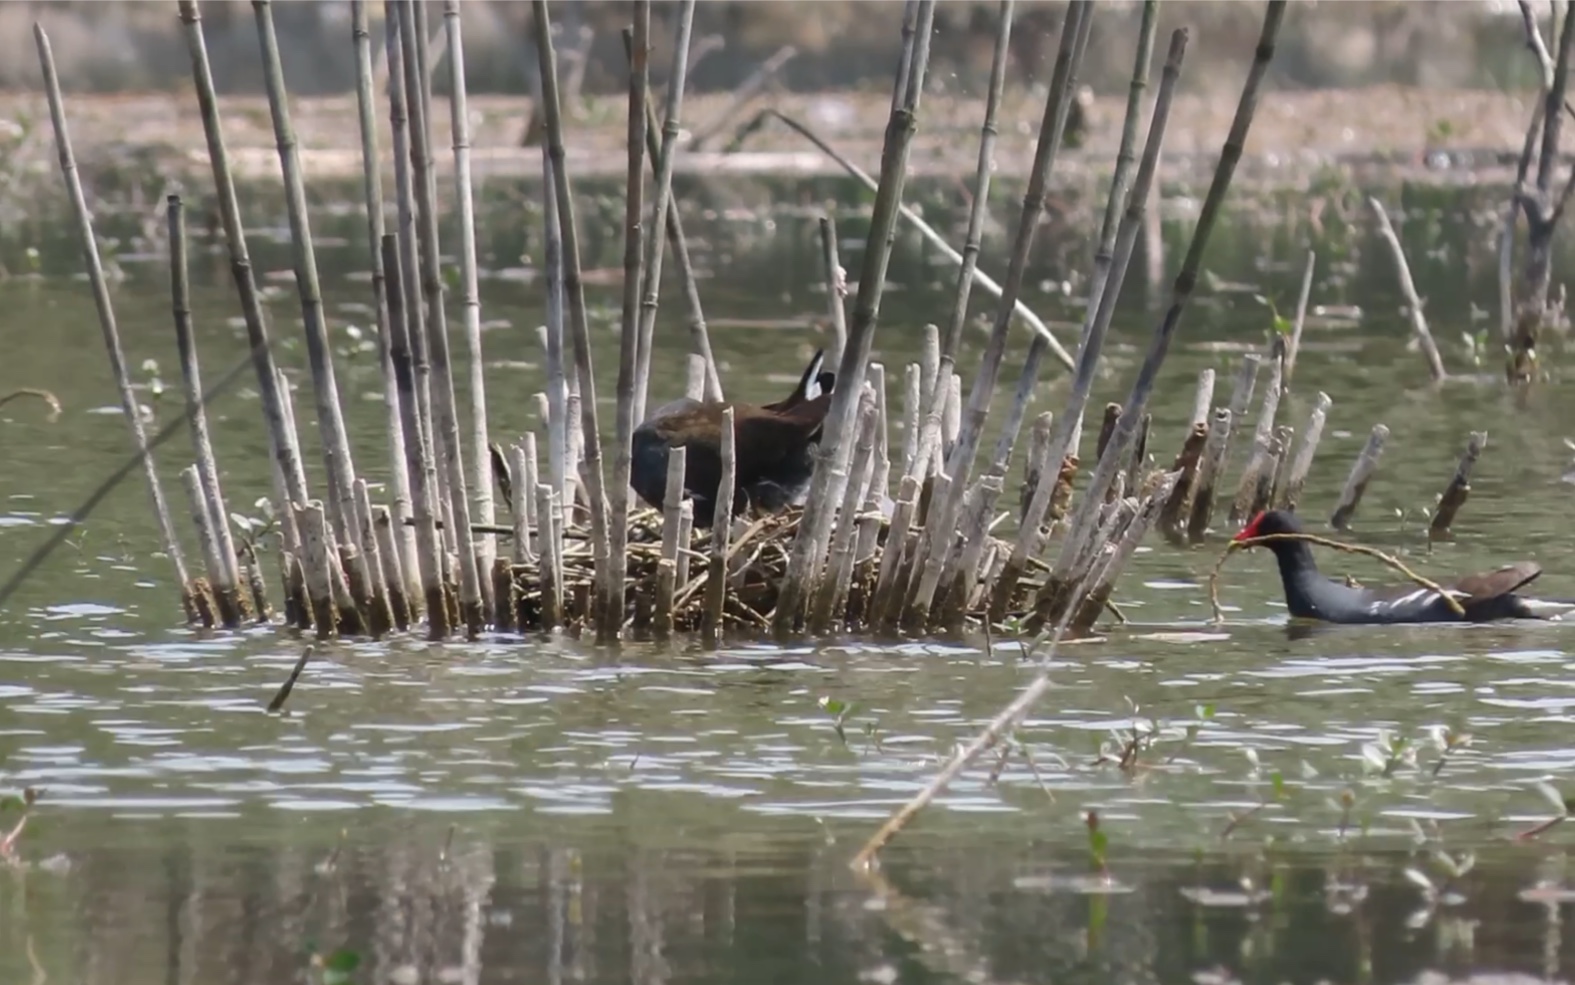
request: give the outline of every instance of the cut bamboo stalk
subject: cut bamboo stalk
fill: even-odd
[[[1190,543],[1200,543],[1203,539],[1212,514],[1216,483],[1222,475],[1227,445],[1232,428],[1232,413],[1229,407],[1215,409],[1195,483],[1195,489],[1187,515],[1187,536]]]
[[[218,480],[218,471],[211,444],[203,399],[200,366],[192,330],[188,276],[188,257],[183,205],[179,196],[171,195],[167,199],[173,317],[184,387],[186,408],[191,427],[195,465],[214,543],[216,565],[208,573],[221,624],[226,628],[236,628],[244,617],[238,561],[229,525],[229,516]]]
[[[409,599],[402,587],[409,582],[405,577],[399,552],[397,528],[406,525],[394,523],[392,513],[388,507],[379,505],[372,512],[373,532],[385,570],[385,575],[395,627],[401,631],[411,629],[415,622],[409,608]]]
[[[384,268],[381,244],[385,225],[379,144],[376,123],[376,104],[367,0],[351,0],[353,42],[356,50],[357,101],[368,234],[368,250],[377,327],[379,360],[383,378],[383,398],[389,445],[389,469],[393,514],[402,520],[392,535],[399,551],[395,558],[379,545],[385,564],[390,601],[396,625],[403,631],[409,624],[408,601],[420,596],[415,529],[403,523],[404,518],[412,516],[410,482],[400,406],[400,392],[390,352],[388,312],[384,286]],[[397,583],[387,578],[394,567],[391,560],[406,580]]]
[[[310,630],[314,626],[313,615],[306,588],[305,566],[300,558],[289,552],[281,552],[281,573],[287,600],[287,620],[292,610],[294,615],[293,625],[303,631]],[[295,510],[290,505],[284,508],[293,514]]]
[[[665,230],[671,202],[671,186],[676,157],[690,48],[695,0],[682,0],[677,11],[672,66],[667,82],[665,116],[654,184],[651,229]],[[645,237],[638,330],[638,342],[634,398],[635,415],[642,421],[645,417],[655,321],[658,308],[666,238],[658,233]],[[645,125],[643,90],[639,107],[630,106],[630,140],[634,139],[635,118],[642,129]],[[643,136],[637,151],[645,149]],[[645,55],[640,54],[638,58],[643,68]],[[631,145],[630,154],[638,153]]]
[[[447,616],[442,579],[441,545],[436,526],[436,466],[428,434],[422,429],[418,418],[420,405],[413,361],[411,328],[406,316],[402,266],[397,256],[398,248],[394,234],[386,234],[381,242],[386,277],[385,292],[389,314],[390,351],[401,396],[400,407],[407,454],[407,467],[412,479],[412,517],[417,545],[417,568],[424,609],[427,614],[429,639],[445,640],[453,630]]]
[[[60,167],[67,189],[105,345],[135,449],[141,461],[164,549],[174,569],[187,622],[197,619],[188,572],[144,430],[140,407],[132,390],[113,308],[89,212],[77,168],[66,119],[59,81],[48,36],[40,25],[35,24],[34,33],[45,82]]]
[[[677,584],[678,560],[680,551],[688,548],[688,544],[680,541],[683,514],[686,461],[686,454],[672,453],[668,456],[663,508],[662,553],[657,579],[654,630],[659,638],[670,635],[673,630],[673,601]]]
[[[1350,472],[1330,521],[1330,526],[1337,530],[1346,530],[1378,466],[1389,432],[1387,426],[1380,423],[1374,425],[1368,440]]]
[[[1165,537],[1175,543],[1183,543],[1185,536],[1182,522],[1184,518],[1188,494],[1198,478],[1212,431],[1206,423],[1195,423],[1176,458],[1171,469],[1178,477],[1158,517],[1158,526]]]
[[[247,562],[245,573],[249,587],[253,617],[257,624],[267,624],[271,622],[273,613],[267,595],[266,586],[259,559],[254,549],[247,545]]]
[[[871,627],[880,627],[888,623],[888,612],[894,621],[900,614],[901,596],[897,597],[895,606],[893,596],[897,594],[898,574],[904,559],[904,548],[917,504],[919,485],[914,476],[908,475],[902,479],[880,563],[876,586],[869,611],[868,622]]]
[[[991,400],[999,378],[1012,315],[1019,296],[1046,198],[1049,178],[1060,149],[1075,78],[1082,53],[1079,36],[1086,38],[1082,24],[1093,14],[1088,0],[1074,0],[1067,8],[1062,24],[1060,43],[1046,100],[1034,159],[993,327],[970,389],[959,440],[948,458],[944,470],[951,480],[951,499],[938,517],[943,526],[951,527],[961,505],[960,498],[970,481]],[[1031,346],[1029,360],[1042,351],[1042,343]]]
[[[367,545],[367,551],[364,558],[369,580],[370,605],[367,629],[375,640],[386,636],[395,624],[395,614],[389,598],[389,585],[379,543],[374,528],[368,486],[365,479],[357,477],[353,491],[359,542]]]
[[[522,565],[535,563],[540,546],[535,537],[537,508],[534,491],[540,480],[536,436],[534,432],[525,432],[521,442],[511,447],[515,471],[524,477],[524,481],[516,483],[513,493],[516,532],[513,547],[513,561]]]
[[[1432,539],[1449,538],[1452,524],[1459,509],[1466,501],[1470,492],[1470,476],[1487,443],[1487,432],[1470,432],[1468,443],[1457,466],[1455,474],[1441,496],[1430,525],[1429,534]]]
[[[1257,104],[1259,86],[1274,54],[1275,40],[1284,14],[1285,0],[1269,0],[1253,63],[1243,86],[1237,109],[1185,256],[1173,284],[1170,303],[1151,340],[1150,346],[1127,398],[1116,433],[1094,471],[1088,492],[1075,511],[1049,580],[1065,576],[1065,564],[1074,558],[1091,532],[1100,496],[1114,479],[1127,450],[1199,276],[1202,258],[1243,150]]]
[[[1095,622],[1108,605],[1116,581],[1140,542],[1157,519],[1160,512],[1173,494],[1177,473],[1170,473],[1136,511],[1124,528],[1113,552],[1095,569],[1092,587],[1083,594],[1069,627],[1074,634],[1084,634],[1091,631]]]
[[[1407,305],[1411,328],[1427,363],[1431,378],[1436,383],[1444,380],[1447,375],[1438,349],[1431,335],[1423,309],[1422,302],[1417,292],[1403,248],[1384,208],[1378,198],[1369,195],[1368,202],[1377,222],[1379,233],[1388,246],[1395,261],[1400,288]]]
[[[196,0],[179,0],[179,12],[192,64],[194,82],[216,191],[217,210],[223,225],[232,278],[235,283],[246,329],[274,466],[275,490],[285,549],[298,554],[300,548],[299,534],[291,504],[307,500],[304,476],[293,431],[287,432],[281,407],[276,366],[242,226],[237,195],[219,119],[218,105]]]
[[[1284,380],[1286,388],[1290,387],[1296,361],[1298,356],[1315,269],[1317,256],[1315,251],[1308,250],[1295,314],[1285,357]]]
[[[353,520],[355,510],[353,492],[355,473],[342,412],[322,301],[297,143],[291,119],[272,13],[272,0],[253,0],[266,88],[285,190],[286,208],[291,234],[295,280],[301,308],[307,352],[324,458],[328,515],[336,542],[356,546],[357,561],[346,568],[351,584],[365,586],[367,578]]]
[[[946,401],[943,413],[943,423],[942,432],[945,445],[945,457],[949,460],[960,438],[962,404],[961,375],[952,373],[948,382]]]
[[[1029,505],[1044,475],[1044,467],[1048,465],[1048,456],[1054,419],[1053,412],[1045,411],[1038,414],[1031,430],[1029,452],[1024,464],[1024,479],[1019,498],[1019,524],[1024,523]]]
[[[1260,511],[1272,508],[1285,482],[1295,429],[1288,425],[1278,425],[1271,443],[1268,467],[1260,474],[1258,487],[1253,498],[1253,515]]]
[[[853,570],[855,538],[858,527],[858,509],[873,466],[877,421],[873,392],[866,388],[861,397],[858,420],[859,430],[853,458],[850,462],[850,477],[844,478],[844,490],[827,559],[827,574],[818,583],[809,621],[809,631],[819,636],[829,632],[839,610],[838,601],[846,599]]]
[[[314,500],[302,505],[296,504],[297,522],[301,531],[303,548],[308,556],[303,566],[317,640],[327,640],[336,637],[339,618],[336,603],[336,594],[330,583],[332,554],[329,542],[330,530],[322,501]]]
[[[704,600],[702,634],[705,641],[711,644],[720,643],[726,590],[728,550],[733,516],[734,490],[736,479],[736,453],[733,409],[729,407],[723,409],[721,427],[721,474],[716,496],[715,517],[712,532]]]
[[[231,628],[240,621],[236,615],[226,620],[220,613],[219,606],[211,587],[216,584],[223,567],[216,541],[213,521],[205,501],[197,466],[193,465],[182,470],[180,475],[187,497],[194,527],[196,531],[207,577],[192,579],[189,589],[199,620],[205,628],[211,628],[223,621],[226,628]]]
[[[686,499],[681,507],[678,541],[680,545],[686,546],[693,543],[693,503]],[[688,583],[690,574],[690,565],[691,553],[687,550],[681,550],[678,557],[676,576],[677,584],[683,585]]]
[[[1012,453],[1036,385],[1043,356],[1042,349],[1031,346],[1024,359],[1013,399],[997,439],[997,443],[988,468],[990,472],[1004,476],[1009,470]]]
[[[1097,437],[1095,454],[1096,458],[1102,457],[1107,449],[1112,438],[1121,413],[1121,404],[1114,402],[1109,402],[1105,407],[1100,431]]]
[[[842,490],[832,483],[837,476],[845,483],[857,435],[853,433],[858,396],[865,378],[888,267],[898,211],[907,176],[907,161],[927,71],[935,0],[918,0],[912,49],[904,54],[910,73],[902,90],[901,106],[891,113],[885,133],[880,181],[876,193],[848,339],[840,361],[822,438],[816,447],[814,475],[790,554],[790,564],[805,580],[784,580],[772,624],[778,634],[790,633],[800,622],[804,604],[811,596],[811,586],[805,582],[820,571],[829,545],[834,508],[842,500]]]
[[[921,416],[925,416],[932,406],[940,407],[939,401],[944,401],[944,390],[936,391],[937,383],[942,379],[940,375],[941,361],[941,344],[939,327],[933,323],[927,323],[924,327],[924,339],[920,363],[922,373],[921,384],[921,398],[918,410]]]
[[[827,365],[840,365],[841,356],[847,344],[846,299],[847,287],[845,271],[840,264],[839,249],[835,222],[831,217],[823,215],[819,219],[819,233],[822,252],[822,261],[831,327],[833,332],[833,342],[827,354]]]
[[[543,545],[539,569],[540,623],[543,630],[549,632],[562,624],[562,557],[560,532],[557,528],[556,517],[559,511],[558,492],[549,483],[538,483],[535,489],[537,500],[538,536]]]
[[[1289,466],[1284,487],[1277,496],[1276,507],[1283,510],[1294,511],[1299,503],[1333,400],[1325,393],[1319,392],[1298,446]],[[1291,365],[1289,358],[1286,366]]]
[[[563,246],[564,281],[580,394],[580,434],[585,453],[584,473],[589,501],[599,609],[598,618],[607,620],[613,634],[621,624],[621,612],[609,612],[605,603],[612,598],[611,580],[624,577],[624,572],[614,572],[609,562],[608,506],[604,480],[590,333],[583,289],[579,240],[570,179],[565,166],[564,139],[556,60],[546,0],[533,0],[547,133]]]
[[[919,413],[923,392],[923,367],[918,363],[910,363],[905,367],[903,420],[904,436],[903,471],[905,475],[910,475],[923,466],[915,466],[918,458],[920,440]]]
[[[1269,378],[1264,392],[1252,445],[1229,516],[1229,524],[1236,528],[1255,515],[1251,508],[1256,500],[1257,491],[1266,472],[1272,474],[1273,465],[1269,457],[1279,402],[1282,394],[1283,368],[1283,338],[1276,337],[1273,351],[1269,360]]]
[[[462,26],[458,0],[445,0],[444,11],[450,83],[451,130],[460,234],[461,299],[469,373],[472,463],[471,491],[476,523],[490,526],[496,522],[491,473],[483,355],[481,337],[481,310],[470,155],[471,149]],[[490,534],[482,534],[476,543],[474,563],[479,574],[492,572],[497,545]],[[487,590],[483,581],[483,595],[494,595],[492,599],[483,598],[484,605],[495,614],[506,608],[507,600]]]
[[[950,581],[944,581],[943,625],[950,629],[959,629],[964,625],[975,588],[979,583],[980,563],[992,541],[988,534],[989,518],[1004,487],[1002,476],[986,475],[979,480],[965,505],[959,526],[961,549],[956,552],[957,563]]]
[[[879,503],[889,490],[891,466],[890,453],[890,429],[885,370],[883,363],[873,362],[868,364],[867,375],[875,394],[877,418],[875,465],[870,488],[870,497]]]
[[[596,628],[599,642],[615,641],[623,621],[628,567],[628,526],[631,507],[631,445],[637,414],[642,420],[645,383],[638,378],[642,323],[641,297],[642,255],[646,248],[642,217],[644,194],[644,157],[646,143],[650,5],[648,0],[635,0],[628,88],[622,310],[616,397],[614,468],[609,490],[611,516],[608,528],[611,576],[608,583],[607,603],[618,617],[601,620]],[[660,234],[648,238],[662,240]]]
[[[1140,421],[1137,432],[1134,438],[1132,455],[1126,471],[1126,488],[1135,492],[1141,487],[1141,480],[1147,457],[1147,445],[1152,424],[1152,415],[1145,413]]]
[[[420,57],[426,34],[415,23],[416,6],[409,0],[399,3],[407,105],[410,112],[410,149],[417,214],[422,291],[425,298],[428,352],[433,378],[432,393],[433,432],[447,486],[445,524],[452,534],[458,559],[460,613],[469,639],[478,638],[485,621],[480,573],[476,567],[477,554],[473,539],[449,347],[439,249],[438,223],[433,166]]]
[[[1211,368],[1206,368],[1199,373],[1198,387],[1195,394],[1194,405],[1189,431],[1201,424],[1206,425],[1209,420],[1216,380],[1215,370]]]

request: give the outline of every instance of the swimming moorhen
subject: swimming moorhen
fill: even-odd
[[[1555,618],[1575,608],[1575,601],[1531,599],[1514,593],[1541,575],[1540,565],[1524,560],[1490,571],[1466,575],[1451,582],[1440,582],[1440,587],[1460,603],[1465,616],[1458,615],[1439,593],[1414,585],[1375,588],[1350,586],[1327,578],[1318,571],[1308,541],[1282,538],[1261,543],[1276,555],[1288,609],[1293,617],[1345,624],[1391,624],[1447,622],[1481,622],[1516,618],[1539,619]],[[1234,543],[1274,534],[1303,533],[1302,525],[1294,513],[1273,510],[1261,512],[1232,539]]]
[[[836,375],[823,370],[824,351],[817,351],[791,394],[783,400],[759,406],[735,401],[697,401],[685,397],[661,406],[639,425],[632,437],[631,486],[646,503],[661,509],[666,491],[668,451],[673,448],[685,448],[685,491],[692,499],[696,528],[709,528],[714,522],[715,500],[721,477],[721,433],[724,409],[732,408],[734,416],[736,478],[733,507],[735,517],[751,507],[771,513],[802,503],[814,470],[810,447],[819,441]]]

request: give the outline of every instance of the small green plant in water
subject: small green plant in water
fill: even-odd
[[[1110,878],[1107,864],[1108,836],[1101,828],[1098,813],[1090,809],[1085,816],[1085,825],[1087,832],[1087,842],[1091,867],[1105,878]]]
[[[847,702],[828,696],[823,696],[818,699],[818,704],[824,712],[832,717],[832,725],[839,739],[846,745],[847,741],[845,725],[847,719],[857,707],[854,702]]]

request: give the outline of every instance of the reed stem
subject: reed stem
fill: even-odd
[[[624,572],[614,572],[609,564],[608,507],[603,470],[590,334],[584,295],[578,232],[570,179],[566,167],[556,56],[553,44],[547,0],[532,0],[540,65],[547,134],[564,251],[564,278],[580,392],[581,427],[585,453],[584,473],[589,497],[599,612],[597,625],[604,618],[614,634],[621,625],[622,612],[607,613],[607,604],[612,597],[611,580],[624,577]]]
[[[896,221],[907,174],[907,158],[915,130],[928,61],[935,0],[917,0],[917,31],[913,38],[908,81],[901,107],[893,110],[886,129],[880,179],[874,205],[848,343],[842,355],[823,436],[816,449],[814,477],[790,556],[790,565],[805,574],[805,582],[785,581],[777,606],[774,625],[778,633],[787,632],[800,621],[801,609],[825,556],[834,508],[842,499],[842,489],[832,484],[836,474],[847,480],[847,468],[856,438],[853,430],[858,398],[868,363],[896,227]]]
[[[238,560],[229,524],[229,516],[218,480],[218,472],[209,434],[206,412],[201,401],[202,389],[200,367],[192,329],[188,272],[188,255],[183,203],[178,195],[169,195],[167,201],[173,318],[184,386],[186,407],[191,422],[195,467],[202,501],[207,511],[217,566],[210,574],[221,622],[227,628],[236,628],[243,618]]]
[[[398,549],[397,565],[405,581],[388,583],[396,621],[403,630],[408,616],[400,600],[415,599],[420,591],[415,530],[402,522],[413,514],[398,382],[391,356],[388,308],[384,287],[385,275],[381,244],[385,225],[371,42],[367,0],[351,0],[353,38],[356,54],[356,88],[368,236],[368,251],[377,324],[379,360],[383,378],[383,397],[389,445],[389,469],[393,514],[401,520],[392,536]],[[366,543],[369,555],[373,545]]]
[[[418,46],[424,41],[424,33],[417,27],[417,0],[400,0],[401,42],[403,46],[406,99],[410,114],[410,147],[420,246],[422,291],[426,302],[426,328],[433,380],[433,431],[449,486],[446,504],[453,522],[446,522],[458,552],[460,608],[469,639],[478,638],[484,621],[481,582],[472,532],[450,359],[439,250],[438,227],[432,159]]]
[[[140,407],[131,386],[114,313],[89,211],[74,156],[59,81],[49,40],[41,25],[35,24],[34,33],[45,84],[60,166],[70,200],[105,345],[135,449],[139,454],[164,548],[174,569],[188,623],[196,618],[188,572],[144,430]]]
[[[475,212],[471,171],[471,146],[462,26],[458,0],[445,0],[444,9],[450,77],[451,126],[460,235],[461,295],[469,373],[469,391],[471,418],[471,495],[476,523],[488,526],[496,522],[487,415],[475,225]],[[495,615],[506,604],[506,600],[488,600],[491,570],[496,553],[494,536],[482,534],[475,545],[475,560],[485,602]]]
[[[628,523],[631,506],[631,445],[637,414],[643,416],[643,396],[645,388],[639,373],[642,320],[641,297],[642,255],[649,246],[642,239],[661,240],[660,225],[646,238],[642,224],[647,117],[645,113],[649,83],[650,0],[635,0],[629,68],[627,130],[627,163],[624,226],[624,272],[617,390],[615,463],[611,482],[610,563],[614,576],[610,582],[612,610],[620,615],[618,620],[606,619],[598,627],[598,636],[607,641],[604,630],[616,636],[625,607],[628,560]],[[657,222],[664,203],[657,201]],[[681,451],[669,457],[683,459]]]

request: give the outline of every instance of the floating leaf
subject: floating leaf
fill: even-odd
[[[1433,882],[1426,875],[1416,868],[1408,867],[1402,872],[1406,879],[1416,885],[1424,891],[1430,894],[1435,892],[1435,887]]]
[[[1371,744],[1365,744],[1362,748],[1361,753],[1365,765],[1378,772],[1384,772],[1388,767],[1388,760],[1378,746]]]
[[[1280,771],[1276,771],[1271,774],[1271,782],[1274,795],[1276,799],[1283,799],[1285,795],[1285,782],[1283,776]]]

